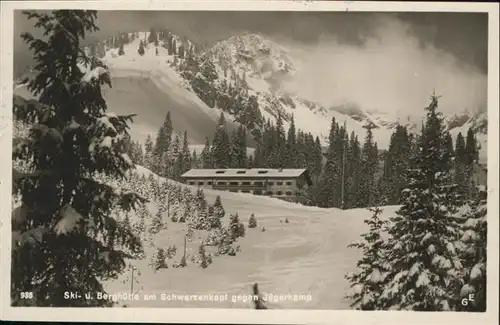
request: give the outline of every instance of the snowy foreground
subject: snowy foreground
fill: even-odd
[[[143,241],[146,254],[144,259],[131,261],[136,268],[134,272],[134,285],[131,289],[131,268],[118,279],[105,284],[108,294],[127,295],[133,290],[138,300],[119,300],[117,304],[132,307],[195,307],[226,308],[252,308],[252,302],[246,299],[251,293],[251,285],[257,281],[263,294],[281,295],[269,303],[270,308],[309,309],[349,309],[349,302],[343,298],[348,289],[348,283],[344,278],[345,273],[355,271],[355,264],[361,254],[354,249],[345,247],[350,243],[359,239],[359,235],[366,230],[363,220],[371,215],[366,209],[359,209],[344,211],[337,209],[323,209],[315,207],[308,207],[271,198],[235,193],[204,190],[207,201],[212,203],[219,194],[227,215],[237,212],[246,228],[246,235],[237,242],[241,249],[236,256],[213,256],[213,264],[204,270],[197,263],[189,261],[191,256],[196,256],[205,231],[195,231],[192,242],[187,242],[187,256],[188,264],[186,268],[172,268],[171,264],[181,259],[186,224],[167,221],[169,227]],[[167,261],[169,268],[156,271],[148,265],[152,255],[159,248],[167,249],[171,245],[177,245],[177,256]],[[191,301],[172,300],[173,295],[210,295],[224,296],[223,301]],[[250,213],[255,213],[258,223],[258,228],[247,228]],[[149,175],[150,171],[138,166],[137,173]],[[386,215],[396,210],[396,207],[387,207],[384,211]],[[149,205],[150,213],[156,213],[157,206]],[[156,296],[156,300],[145,300],[144,295]],[[170,295],[169,299],[161,300],[161,294]],[[206,246],[207,252],[211,252],[212,247]],[[298,298],[286,294],[303,296]],[[262,232],[262,225],[267,230]],[[288,217],[289,223],[283,221]]]

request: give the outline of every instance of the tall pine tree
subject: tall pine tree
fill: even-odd
[[[179,159],[180,175],[184,174],[186,172],[190,169],[192,168],[192,159],[190,151],[189,146],[187,131],[185,131],[183,137],[182,143],[182,147],[181,151],[179,155]]]
[[[226,130],[226,124],[224,114],[221,112],[216,131],[214,137],[212,145],[212,156],[214,168],[228,168],[230,161],[230,146],[229,137]]]
[[[149,169],[153,171],[154,159],[153,155],[154,151],[154,144],[152,139],[150,135],[148,134],[145,141],[144,163],[144,166]]]
[[[337,184],[337,175],[339,175],[339,167],[337,163],[338,159],[335,154],[336,142],[339,127],[334,117],[332,120],[329,135],[329,145],[326,157],[326,161],[319,185],[318,186],[318,192],[315,200],[318,206],[323,207],[331,207],[335,206],[338,197],[340,193],[336,192]]]
[[[377,148],[376,144],[373,139],[372,126],[368,124],[366,127],[367,131],[366,138],[363,146],[362,155],[361,177],[360,179],[361,183],[359,187],[359,200],[363,206],[371,206],[374,201],[375,183],[375,174],[378,167],[378,155]]]
[[[296,130],[293,115],[292,117],[288,131],[286,142],[285,167],[288,168],[296,168],[299,161],[299,153],[297,149],[297,145]]]
[[[382,184],[384,185],[383,192],[388,204],[397,204],[400,199],[401,192],[407,183],[406,178],[406,172],[409,167],[408,163],[410,156],[411,145],[409,135],[406,127],[398,125],[394,133],[392,134],[388,151],[386,153],[384,161],[384,172],[382,178]]]
[[[202,152],[201,153],[200,157],[202,168],[207,169],[213,168],[213,164],[212,153],[209,138],[208,140],[208,136],[206,139],[205,145]]]
[[[60,307],[109,305],[108,301],[87,299],[83,296],[76,299],[65,299],[64,292],[106,292],[101,282],[115,277],[124,271],[126,259],[135,257],[141,250],[140,240],[127,228],[119,224],[112,216],[111,211],[116,208],[129,211],[142,201],[136,193],[117,190],[111,186],[99,181],[95,176],[99,174],[114,178],[122,178],[133,167],[124,151],[122,138],[126,135],[131,116],[107,115],[107,107],[101,91],[101,85],[110,82],[107,68],[99,62],[91,71],[83,72],[80,66],[90,67],[90,60],[80,49],[86,34],[98,30],[95,24],[97,11],[71,10],[56,10],[49,13],[25,13],[29,19],[36,19],[35,27],[42,28],[47,38],[39,39],[28,33],[21,34],[23,39],[33,52],[35,77],[26,86],[38,101],[29,103],[20,97],[14,97],[14,117],[31,126],[29,137],[14,140],[13,160],[20,159],[28,162],[29,168],[24,172],[13,170],[13,194],[20,195],[21,204],[13,214],[12,284],[11,291],[13,305],[24,304],[26,300],[19,301],[21,292],[34,292],[30,302],[38,306],[56,306]]]
[[[457,293],[460,288],[461,265],[455,244],[459,231],[459,225],[455,222],[453,217],[456,213],[457,196],[450,175],[449,164],[450,154],[446,147],[446,132],[441,114],[437,112],[438,100],[437,96],[432,96],[430,105],[426,109],[427,117],[418,144],[418,151],[411,158],[411,166],[408,171],[408,186],[404,191],[404,200],[401,207],[391,219],[391,225],[389,229],[388,254],[386,267],[389,271],[384,276],[384,290],[377,302],[377,309],[387,309],[391,308],[424,311],[454,310],[458,308],[459,302]]]
[[[468,179],[468,175],[466,174],[467,170],[467,161],[465,149],[465,141],[463,137],[462,133],[458,133],[455,143],[455,154],[454,169],[455,181],[458,187],[460,192],[465,196],[467,195],[468,191],[469,184],[467,183]]]
[[[478,151],[479,153],[478,147],[477,140],[474,132],[472,128],[469,128],[467,134],[466,142],[465,147],[465,170],[466,182],[468,189],[468,198],[472,199],[476,193],[476,188],[477,184],[475,184],[474,180],[475,166],[478,160]]]

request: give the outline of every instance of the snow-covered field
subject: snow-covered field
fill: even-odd
[[[213,203],[217,195],[221,196],[223,206],[226,211],[226,223],[229,214],[237,212],[246,229],[246,237],[238,239],[236,245],[240,245],[241,251],[235,256],[213,256],[213,264],[205,269],[190,261],[190,255],[197,255],[199,245],[206,232],[196,230],[192,242],[187,242],[188,267],[184,268],[171,268],[172,262],[177,262],[181,259],[186,225],[168,222],[168,228],[144,241],[147,258],[131,262],[138,268],[135,274],[137,282],[133,290],[141,298],[136,301],[121,301],[120,304],[125,304],[131,307],[178,307],[251,308],[251,301],[235,301],[251,294],[251,284],[258,282],[262,293],[311,295],[312,300],[292,301],[286,297],[270,303],[271,308],[312,309],[348,309],[350,304],[343,299],[349,285],[343,276],[348,272],[354,271],[356,262],[360,256],[357,250],[345,247],[351,242],[359,239],[359,235],[366,229],[363,220],[371,214],[366,209],[359,209],[343,211],[338,209],[324,209],[285,202],[277,199],[246,194],[204,190],[208,203]],[[177,256],[167,261],[169,268],[155,271],[148,265],[149,257],[159,248],[167,249],[170,245],[177,245]],[[160,299],[162,293],[182,295],[189,294],[227,294],[227,300],[220,302],[196,301],[164,301]],[[110,293],[129,293],[131,289],[130,270],[117,280],[106,283],[106,290]],[[251,229],[247,228],[249,215],[255,213],[259,227]],[[157,301],[143,300],[143,294],[153,294],[157,296]],[[139,166],[137,170],[147,176],[151,172]],[[386,215],[397,207],[386,207]],[[156,206],[150,206],[151,212],[156,214]],[[212,247],[207,247],[207,252],[213,252]],[[290,223],[283,223],[287,217]],[[166,212],[162,217],[167,220]]]

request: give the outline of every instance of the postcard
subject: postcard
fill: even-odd
[[[1,91],[0,140],[4,156],[1,162],[1,318],[7,320],[192,323],[299,324],[369,323],[374,324],[498,324],[498,6],[486,3],[443,3],[335,1],[20,1],[2,3]]]

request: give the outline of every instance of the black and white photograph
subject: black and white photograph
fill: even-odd
[[[237,0],[232,8],[209,9],[209,2],[173,10],[142,1],[142,8],[117,3],[101,8],[99,4],[33,5],[9,4],[12,25],[4,26],[12,44],[2,51],[2,94],[2,200],[2,282],[2,308],[22,320],[24,311],[45,307],[102,307],[100,313],[163,313],[163,319],[174,319],[163,308],[201,314],[212,309],[265,313],[347,311],[354,318],[371,311],[451,312],[459,322],[476,318],[486,325],[498,322],[498,201],[498,177],[498,87],[498,64],[498,32],[492,35],[492,16],[498,25],[498,7],[461,4],[462,10],[433,9],[412,11],[410,2],[406,10],[350,10],[325,4],[281,1],[281,9],[270,10],[262,0],[239,10]],[[399,314],[401,324],[411,321],[411,317]],[[280,322],[279,313],[266,321]]]

